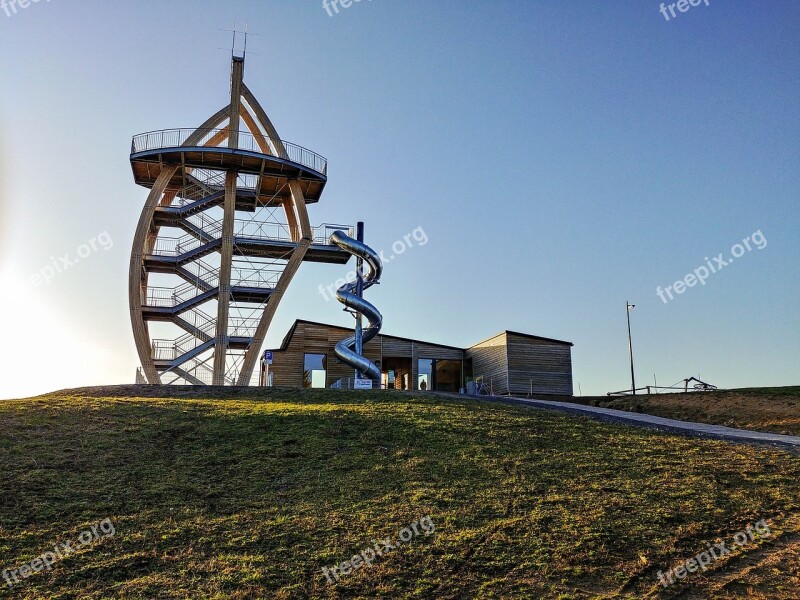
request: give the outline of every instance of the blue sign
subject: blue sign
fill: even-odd
[[[269,350],[265,350],[267,351],[264,351],[263,360],[267,363],[265,364],[271,365],[273,361],[273,351]]]

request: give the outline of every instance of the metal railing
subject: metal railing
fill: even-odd
[[[268,240],[286,242],[292,242],[293,238],[290,226],[286,224],[277,222],[260,222],[238,218],[234,223],[234,236],[238,238],[258,240]],[[159,236],[156,240],[153,249],[153,255],[160,256],[179,256],[195,249],[208,242],[202,242],[195,236],[190,233],[178,238]],[[352,238],[354,234],[354,227],[347,225],[325,224],[312,228],[313,243],[320,245],[331,245],[329,239],[331,234],[335,231],[342,231]],[[222,223],[218,220],[199,214],[188,218],[187,221],[201,229],[206,237],[216,239],[221,235]]]
[[[201,168],[186,168],[185,183],[176,193],[169,206],[182,208],[187,205],[206,198],[217,192],[224,191],[226,171]],[[237,190],[256,192],[259,188],[259,175],[244,173],[239,173],[237,180]]]
[[[201,259],[198,259],[186,265],[184,269],[188,275],[192,275],[192,282],[198,289],[202,285],[206,287],[212,288],[219,285],[219,267],[213,267]]]
[[[327,245],[332,245],[329,240],[331,234],[336,231],[342,231],[350,237],[355,237],[355,228],[348,225],[323,224],[312,228],[312,241],[314,244]]]
[[[229,317],[228,326],[228,336],[233,337],[252,338],[255,334],[259,322],[259,318],[243,317]]]
[[[203,212],[202,212],[189,216],[184,220],[202,231],[203,235],[208,238],[215,239],[220,238],[222,231],[222,220],[214,218]],[[186,234],[192,237],[191,234]]]
[[[176,287],[163,287],[149,286],[146,291],[145,306],[173,308],[206,292],[198,286],[200,280],[211,288],[219,286],[219,274],[218,269],[212,267],[201,261],[196,261],[198,282],[191,283],[187,282]],[[231,269],[231,286],[264,289],[274,289],[277,285],[283,271],[276,269],[237,266],[233,265]]]
[[[247,219],[236,219],[234,223],[234,237],[263,240],[292,241],[292,235],[289,225],[275,221],[258,221]]]
[[[216,319],[198,308],[193,308],[185,312],[180,317],[187,323],[208,337],[214,337],[216,333]],[[194,334],[189,333],[189,335],[194,335],[199,337]]]
[[[282,270],[250,267],[241,267],[233,265],[231,272],[231,285],[235,287],[243,287],[263,289],[274,289],[277,285],[280,278],[283,272]]]
[[[175,339],[152,339],[152,359],[157,360],[174,360],[195,349],[207,341],[193,333],[187,333]],[[228,337],[252,338],[255,334],[259,322],[259,318],[249,317],[230,317],[228,321]],[[213,339],[216,334],[216,320],[201,311],[196,311],[199,324],[191,323],[209,339]]]
[[[211,385],[213,382],[213,369],[206,364],[205,361],[200,361],[197,359],[192,359],[181,365],[181,369],[194,377],[198,380],[207,385]],[[235,376],[233,377],[226,373],[224,377],[225,383],[227,385],[234,385],[236,381]]]
[[[240,131],[238,135],[238,149],[278,157],[305,166],[326,176],[327,170],[327,160],[320,155],[304,147],[282,140],[276,140],[264,135]],[[222,137],[226,130],[216,129],[172,129],[144,133],[134,136],[131,146],[131,154],[154,150],[184,147],[188,139],[196,132],[203,134],[190,147],[204,147],[217,136],[226,141],[228,136]],[[210,148],[227,146],[206,146]],[[262,146],[266,146],[266,152]]]
[[[158,287],[148,287],[146,291],[145,300],[145,305],[153,307],[165,307],[172,308],[196,297],[205,292],[191,283],[186,283],[174,288]]]

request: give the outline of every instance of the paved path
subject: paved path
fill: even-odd
[[[675,420],[656,416],[613,409],[589,406],[566,402],[503,397],[492,397],[491,400],[578,414],[602,421],[620,423],[685,435],[727,440],[743,443],[775,445],[800,451],[800,436],[786,435],[732,428],[723,426]]]

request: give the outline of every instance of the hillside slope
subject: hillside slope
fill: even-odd
[[[0,585],[0,598],[649,598],[800,598],[800,458],[783,451],[666,435],[514,406],[400,393],[127,387],[67,391],[33,399],[0,402],[0,568],[15,569],[106,519],[115,530],[12,586]],[[705,551],[708,543],[731,541],[736,533],[764,518],[771,534],[664,589],[656,576]],[[330,583],[321,569],[342,563],[386,537],[393,541],[414,523],[414,535],[355,571]]]
[[[667,418],[791,435],[800,435],[800,386],[785,386],[787,387],[737,389],[698,393],[681,393],[610,397],[577,397],[570,401],[622,410],[641,412]]]

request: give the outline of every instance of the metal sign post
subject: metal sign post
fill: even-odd
[[[271,365],[273,361],[273,352],[270,350],[265,350],[262,359],[262,387],[270,387],[269,376],[269,365]]]

